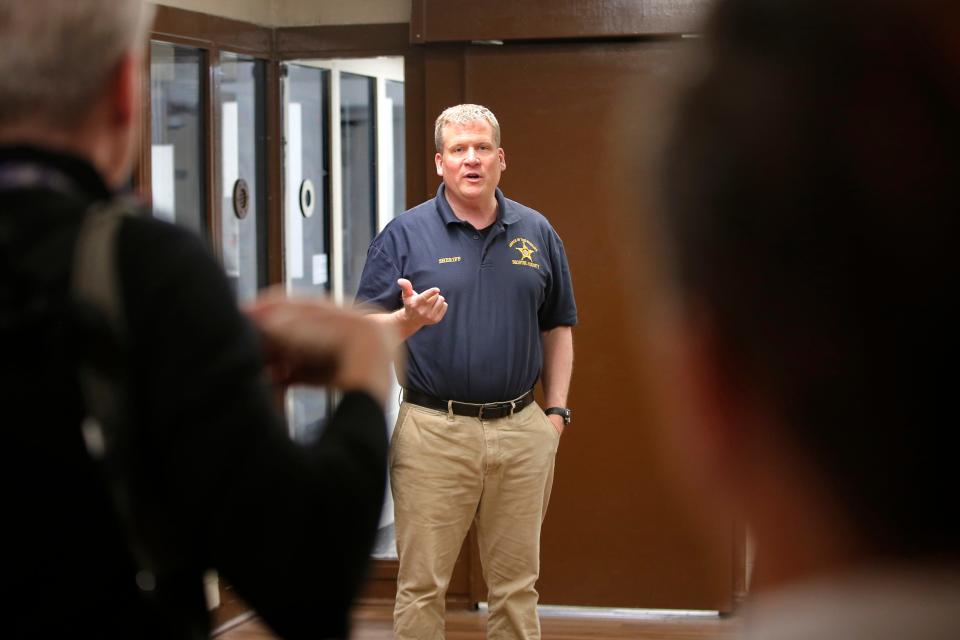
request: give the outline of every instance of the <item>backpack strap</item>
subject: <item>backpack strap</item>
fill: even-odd
[[[71,281],[71,295],[81,314],[90,314],[99,330],[109,334],[99,353],[78,359],[78,375],[87,413],[82,425],[82,432],[88,453],[99,468],[127,542],[127,547],[136,566],[136,583],[144,599],[157,616],[186,637],[200,640],[209,637],[206,611],[192,609],[188,604],[192,575],[171,541],[170,531],[161,519],[144,519],[143,509],[137,510],[134,478],[141,471],[136,460],[135,427],[129,420],[126,367],[129,350],[129,337],[118,267],[118,234],[124,218],[138,214],[143,205],[130,198],[121,198],[92,206],[86,213],[75,245]]]
[[[78,365],[79,379],[87,413],[82,425],[82,432],[87,451],[100,468],[138,570],[136,581],[142,592],[149,596],[155,591],[159,569],[155,560],[142,543],[133,511],[133,497],[126,481],[124,452],[126,448],[124,409],[125,394],[121,370],[100,366],[82,358]],[[138,207],[131,199],[117,199],[93,205],[85,214],[75,246],[71,283],[71,297],[85,308],[94,312],[105,323],[118,350],[125,351],[127,340],[124,310],[117,264],[117,234],[124,218],[135,213]],[[115,358],[122,362],[122,353]]]
[[[112,201],[95,205],[85,214],[75,247],[71,283],[71,293],[75,299],[92,308],[105,320],[113,338],[121,347],[127,342],[117,263],[116,237],[123,218],[130,213],[127,202]],[[79,368],[83,395],[91,418],[105,425],[115,425],[119,419],[121,398],[115,382],[107,372],[86,362],[81,362]],[[98,443],[93,431],[88,435],[86,427],[84,433],[88,448],[95,458],[102,458],[109,440],[104,438]]]

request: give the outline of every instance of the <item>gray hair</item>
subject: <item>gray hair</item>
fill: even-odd
[[[97,96],[103,91],[113,69],[127,51],[144,46],[154,10],[145,0],[0,0],[0,93],[0,127],[18,124],[27,121],[69,126],[88,113]]]
[[[460,104],[446,109],[437,117],[435,124],[435,146],[438,153],[442,151],[443,145],[443,127],[448,124],[461,125],[479,121],[486,121],[492,128],[495,147],[501,147],[501,136],[500,127],[496,117],[489,109],[481,105],[473,104]]]

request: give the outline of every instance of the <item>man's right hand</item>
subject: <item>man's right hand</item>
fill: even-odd
[[[424,326],[436,324],[441,321],[447,311],[448,305],[438,288],[434,287],[418,293],[414,290],[411,281],[400,277],[396,282],[401,289],[403,309],[398,312],[400,316],[399,321],[405,326],[402,332],[407,338]]]

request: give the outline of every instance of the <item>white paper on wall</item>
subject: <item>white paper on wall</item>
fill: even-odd
[[[222,220],[223,224],[222,253],[223,267],[228,276],[239,277],[240,273],[239,243],[240,223],[233,210],[233,188],[239,176],[239,139],[238,106],[237,102],[225,102],[222,106],[222,114],[221,129],[222,133],[221,148],[221,164],[223,191]]]
[[[153,203],[153,217],[171,222],[175,221],[175,201],[174,146],[170,144],[153,144],[151,151],[151,187]]]
[[[312,262],[312,285],[326,285],[328,281],[328,257],[326,253],[322,253],[320,254],[314,254]]]

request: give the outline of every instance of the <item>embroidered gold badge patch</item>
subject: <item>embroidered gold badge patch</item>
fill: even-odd
[[[540,250],[531,242],[523,237],[518,237],[509,242],[509,247],[519,252],[519,259],[514,259],[510,262],[515,265],[521,265],[530,267],[540,269],[540,265],[535,262],[534,254]]]

